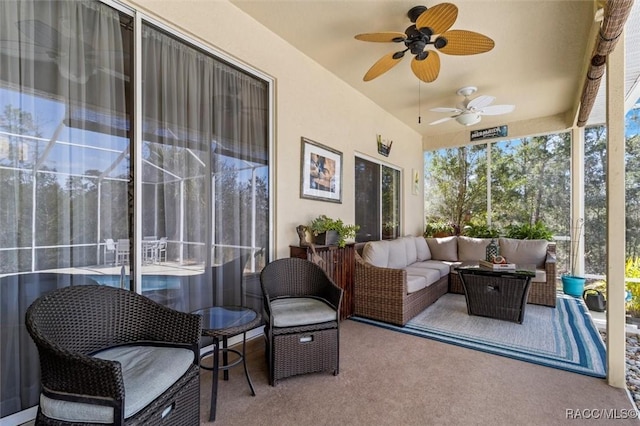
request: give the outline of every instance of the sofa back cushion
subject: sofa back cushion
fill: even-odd
[[[463,236],[459,236],[457,241],[458,247],[458,261],[473,261],[484,260],[486,256],[486,246],[491,242],[491,238],[475,238]]]
[[[399,238],[397,239],[384,241],[388,244],[388,267],[397,269],[407,267],[407,256],[406,251],[405,242],[403,238]]]
[[[406,261],[405,259],[406,266],[411,264],[417,261],[417,252],[415,240],[414,236],[409,235],[402,238],[404,243],[405,247]]]
[[[522,264],[534,264],[538,267],[544,267],[548,242],[547,240],[528,240],[505,238],[500,238],[498,241],[500,249],[500,255],[506,258],[509,263]]]
[[[387,241],[371,241],[366,243],[363,249],[362,257],[364,261],[378,267],[388,267],[389,255],[389,249]]]
[[[457,244],[457,236],[449,236],[451,237],[435,238],[427,238],[427,242],[431,253],[432,259],[436,260],[451,261],[458,261]]]
[[[421,237],[415,237],[414,240],[416,247],[417,261],[424,261],[431,260],[432,256],[429,247],[425,238],[420,236]]]

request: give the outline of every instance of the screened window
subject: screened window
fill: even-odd
[[[425,153],[425,216],[432,229],[438,229],[438,225],[445,225],[454,233],[481,232],[489,226],[503,235],[510,225],[534,224],[540,220],[558,239],[558,270],[566,270],[568,266],[568,241],[570,222],[570,133],[561,133],[440,150]]]

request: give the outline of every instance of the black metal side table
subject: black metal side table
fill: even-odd
[[[224,370],[224,379],[228,381],[228,370],[242,362],[244,366],[245,375],[251,389],[252,396],[255,396],[255,391],[247,368],[245,355],[246,339],[246,332],[259,326],[261,322],[261,315],[252,309],[243,307],[229,307],[224,306],[201,309],[192,313],[201,315],[203,319],[202,335],[213,338],[213,350],[201,355],[201,359],[213,355],[213,363],[211,367],[200,365],[204,369],[213,371],[210,413],[209,421],[214,421],[216,416],[216,407],[218,383],[218,374],[220,370]],[[227,347],[227,339],[240,334],[243,333],[242,352]],[[236,354],[238,359],[229,364],[228,357],[229,352]],[[223,356],[223,366],[219,365],[219,357],[221,351]],[[222,339],[222,347],[219,346]]]

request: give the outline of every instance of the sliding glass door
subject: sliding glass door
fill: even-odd
[[[401,225],[400,216],[400,181],[401,177],[400,170],[362,157],[355,157],[355,213],[356,223],[360,228],[356,236],[356,241],[360,242],[376,240],[397,238],[400,234]]]
[[[0,6],[0,375],[0,414],[3,418],[37,404],[39,395],[39,366],[37,352],[24,326],[25,310],[35,298],[60,287],[96,283],[92,278],[96,270],[114,277],[113,281],[128,287],[128,280],[120,280],[121,269],[112,264],[115,250],[107,250],[104,238],[131,240],[128,190],[130,186],[131,98],[132,19],[98,2],[78,1],[1,1]]]
[[[95,284],[115,286],[134,291],[182,312],[217,305],[245,305],[261,311],[259,273],[269,252],[269,133],[270,83],[240,65],[218,58],[212,50],[143,18],[136,27],[135,11],[123,7],[119,10],[93,0],[30,1],[2,0],[0,8],[0,417],[16,424],[28,420],[23,411],[38,404],[40,380],[37,351],[24,326],[25,309],[38,297],[63,286]],[[141,81],[135,82],[133,39],[140,32]]]
[[[189,311],[216,305],[245,305],[249,302],[260,311],[258,272],[267,245],[268,223],[267,111],[268,99],[267,83],[211,56],[171,34],[145,23],[142,28],[143,74],[142,193],[141,222],[143,241],[150,251],[141,267],[143,293],[172,308]],[[157,257],[155,247],[164,238],[164,257]]]

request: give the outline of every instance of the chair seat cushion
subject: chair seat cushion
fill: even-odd
[[[128,418],[134,415],[144,408],[168,389],[187,371],[194,361],[194,352],[188,349],[180,348],[145,346],[122,346],[98,352],[93,357],[121,362],[121,366],[125,391],[124,416]],[[113,423],[113,408],[104,406],[82,403],[57,400],[41,395],[40,400],[40,408],[46,417],[70,422]]]
[[[305,297],[292,297],[273,300],[271,303],[271,315],[274,327],[291,327],[315,324],[337,320],[337,311],[324,301],[315,298]]]

